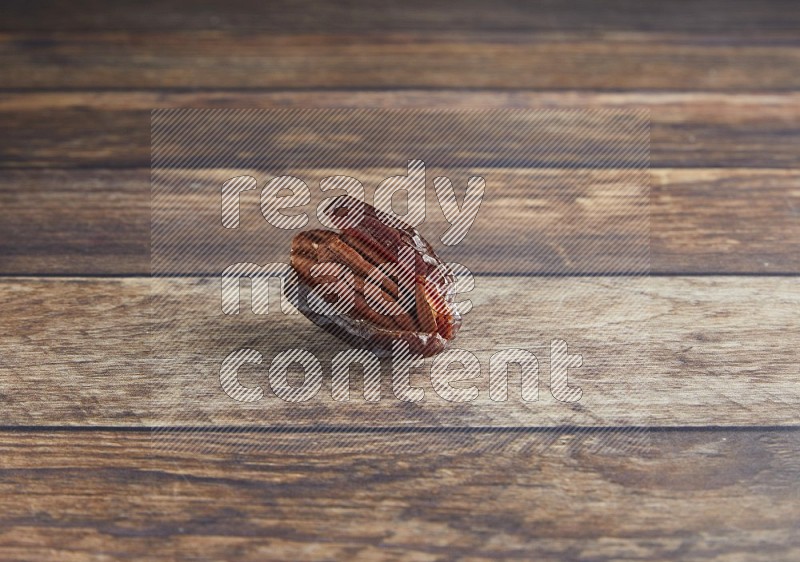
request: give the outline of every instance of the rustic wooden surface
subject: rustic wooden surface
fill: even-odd
[[[800,555],[798,324],[800,249],[800,12],[791,1],[596,2],[387,2],[377,8],[362,2],[191,2],[187,0],[56,3],[12,0],[0,6],[0,298],[0,560],[223,559],[311,559],[396,560],[495,559],[797,560]],[[651,278],[533,277],[543,303],[554,304],[568,285],[646,283],[617,313],[632,333],[653,335],[637,372],[598,374],[645,389],[628,395],[607,385],[597,389],[618,417],[587,407],[562,420],[519,408],[507,421],[518,428],[490,429],[500,419],[462,412],[468,428],[364,428],[357,418],[331,419],[328,428],[272,428],[263,423],[263,404],[241,414],[241,428],[220,427],[155,408],[154,392],[165,373],[146,355],[149,257],[149,110],[167,107],[311,107],[567,107],[646,108],[651,114]],[[475,296],[498,338],[508,333],[536,338],[498,313],[497,299],[525,301],[517,286],[486,260]],[[180,432],[186,449],[154,447],[150,426],[165,422],[204,426],[205,433]],[[178,295],[190,296],[201,280],[175,280]],[[585,331],[587,350],[616,343]],[[542,222],[519,220],[532,238],[544,235]],[[514,208],[525,194],[511,192],[504,205]],[[645,434],[647,443],[625,443]]]
[[[731,273],[792,274],[800,272],[800,172],[793,169],[713,168],[659,168],[650,170],[651,271],[661,274]],[[3,253],[0,272],[7,274],[146,274],[150,272],[150,200],[144,195],[149,189],[150,173],[148,169],[91,169],[8,170],[0,174],[0,247]],[[492,229],[492,219],[484,220],[482,214],[465,246],[475,271],[488,272],[510,265],[496,263],[468,243]],[[549,237],[540,208],[537,222],[519,216],[514,220],[515,232],[527,232],[530,239],[540,241]],[[525,196],[522,191],[511,192],[500,187],[502,196],[490,215],[495,219],[508,210],[516,209]],[[527,177],[539,180],[567,175],[559,170],[526,171]],[[547,264],[526,262],[525,267],[516,262],[517,271],[547,273]],[[522,247],[523,241],[510,237],[505,242],[512,247]],[[287,240],[265,240],[264,244],[285,247]],[[431,204],[431,217],[442,221],[435,203]],[[723,196],[725,205],[714,205]],[[619,229],[618,225],[610,224],[609,229]],[[513,177],[513,170],[502,173]]]
[[[584,91],[549,92],[520,90],[511,92],[491,91],[472,92],[431,90],[353,91],[232,91],[224,89],[216,92],[162,92],[131,91],[119,92],[91,91],[55,93],[4,93],[0,88],[0,120],[9,137],[0,149],[2,167],[115,168],[150,167],[150,113],[153,108],[189,107],[238,108],[310,107],[543,107],[642,108],[651,110],[651,166],[656,167],[718,167],[791,168],[800,164],[800,95],[794,92],[733,94],[726,92],[669,93],[657,92],[600,93]],[[746,90],[757,89],[754,81]]]
[[[454,345],[475,353],[485,370],[479,401],[461,408],[431,397],[430,383],[424,383],[430,398],[411,414],[388,390],[390,383],[386,380],[379,414],[358,396],[352,405],[337,407],[331,398],[329,377],[298,423],[291,420],[299,406],[273,398],[245,405],[234,402],[221,392],[207,397],[207,385],[198,383],[198,372],[218,377],[220,360],[245,341],[269,358],[286,349],[303,346],[325,363],[337,352],[350,347],[330,337],[317,337],[318,331],[302,316],[267,315],[229,318],[224,330],[230,339],[219,340],[216,279],[175,279],[159,281],[159,305],[178,311],[182,330],[170,333],[175,352],[150,353],[149,331],[154,325],[148,307],[152,283],[148,278],[7,278],[0,283],[3,293],[15,298],[5,306],[5,321],[11,334],[0,381],[0,396],[6,404],[0,415],[0,425],[172,425],[285,425],[368,426],[379,422],[395,428],[399,422],[417,425],[559,427],[567,424],[588,427],[643,425],[662,427],[800,425],[800,387],[795,379],[800,299],[793,277],[756,277],[743,282],[739,277],[669,277],[635,279],[592,277],[542,279],[523,283],[516,277],[479,277],[469,297],[474,307]],[[577,411],[565,407],[547,395],[546,353],[542,353],[541,401],[525,404],[516,398],[496,405],[489,401],[485,377],[490,353],[507,346],[528,349],[539,356],[559,334],[586,358],[586,365],[571,375],[571,381],[583,387],[584,396]],[[505,313],[506,307],[537,311],[537,323]],[[610,372],[609,363],[597,362],[609,354],[628,370]],[[267,386],[265,371],[255,371],[248,382]],[[51,373],[58,373],[59,385],[42,384]],[[599,318],[604,325],[625,324],[626,328],[598,329]],[[190,408],[169,409],[170,404],[192,404]],[[206,361],[189,351],[202,348]]]
[[[603,434],[579,435],[565,431],[542,438],[534,432],[423,433],[383,434],[270,434],[274,446],[265,451],[254,450],[244,458],[225,455],[225,444],[203,453],[153,452],[148,431],[53,432],[49,431],[0,432],[0,489],[5,507],[0,514],[0,558],[11,559],[49,558],[67,561],[125,558],[156,560],[192,559],[283,560],[330,559],[365,560],[515,559],[574,560],[795,560],[800,553],[798,493],[800,432],[751,430],[674,430],[653,432],[650,452],[619,455],[592,451]],[[237,444],[263,444],[263,434],[240,433]],[[197,435],[197,442],[214,441],[207,435]]]

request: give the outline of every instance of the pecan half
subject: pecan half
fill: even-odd
[[[298,308],[311,321],[342,339],[371,349],[385,356],[399,339],[406,342],[411,353],[430,356],[442,351],[455,336],[461,324],[461,317],[455,302],[455,277],[447,265],[440,260],[429,243],[412,227],[352,197],[342,196],[331,200],[321,211],[327,221],[340,231],[312,230],[299,233],[293,239],[291,249],[291,265],[298,274],[299,288]]]

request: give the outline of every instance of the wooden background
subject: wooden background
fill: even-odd
[[[4,312],[0,340],[0,560],[110,560],[114,559],[371,560],[517,559],[800,560],[800,384],[798,380],[800,235],[800,11],[792,1],[597,2],[353,2],[145,1],[51,3],[6,1],[0,7],[0,289]],[[225,441],[205,453],[153,450],[146,408],[155,380],[146,360],[149,253],[149,116],[153,107],[561,107],[574,106],[648,108],[651,112],[652,284],[640,297],[659,306],[653,355],[643,367],[654,392],[620,399],[621,410],[652,412],[651,447],[630,453],[596,454],[613,448],[608,427],[590,423],[580,427],[428,431],[423,427],[367,431],[347,427],[239,433],[237,448]],[[271,448],[237,456],[238,446],[258,445],[267,437]]]

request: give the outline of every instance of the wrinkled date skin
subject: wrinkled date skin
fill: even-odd
[[[415,229],[367,204],[348,196],[334,198],[322,210],[323,215],[339,232],[328,230],[312,230],[299,233],[293,239],[291,249],[291,265],[298,275],[299,287],[298,309],[311,321],[345,341],[368,348],[382,356],[388,355],[396,341],[406,341],[411,353],[429,357],[442,351],[455,336],[461,325],[461,317],[455,303],[455,278],[451,271],[438,257],[431,246]],[[349,294],[348,299],[343,299],[340,291]],[[338,303],[342,308],[337,311],[333,310]]]

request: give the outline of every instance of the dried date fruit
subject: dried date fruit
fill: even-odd
[[[440,260],[429,243],[412,227],[352,197],[344,196],[333,199],[321,209],[321,221],[340,230],[312,230],[299,233],[294,237],[291,247],[291,265],[298,275],[299,288],[298,308],[311,321],[340,338],[371,349],[380,355],[387,355],[395,342],[406,341],[411,353],[428,357],[442,351],[455,336],[461,325],[461,316],[455,303],[455,277],[447,265]]]

